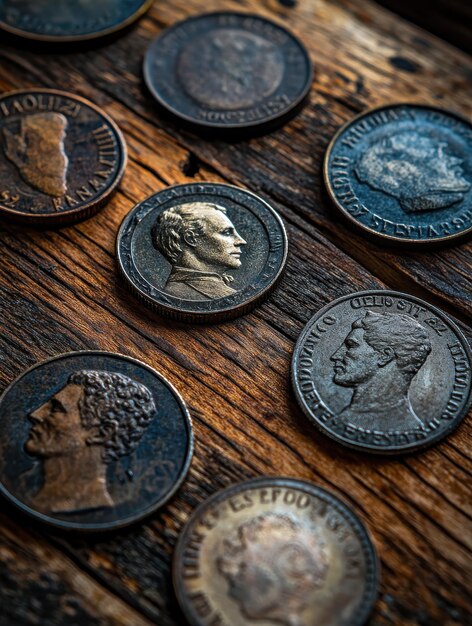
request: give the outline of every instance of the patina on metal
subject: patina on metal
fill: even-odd
[[[329,195],[335,206],[349,223],[364,234],[373,237],[379,242],[416,247],[432,246],[457,242],[472,233],[472,126],[469,121],[452,112],[434,107],[414,104],[394,104],[372,109],[356,117],[341,128],[330,143],[325,157],[324,176]]]
[[[275,211],[263,200],[250,192],[228,185],[213,183],[194,183],[172,187],[157,193],[139,204],[125,217],[117,238],[117,257],[119,270],[127,286],[143,303],[159,313],[181,320],[214,322],[244,314],[268,295],[282,276],[287,254],[287,240],[283,223]]]
[[[14,35],[40,42],[57,43],[78,42],[91,40],[111,35],[129,26],[147,12],[154,0],[73,0],[62,0],[58,2],[54,0],[1,0],[0,5],[0,27]]]
[[[309,55],[300,41],[283,27],[256,15],[228,12],[220,12],[194,16],[175,25],[163,32],[149,48],[144,65],[145,80],[153,96],[164,109],[197,130],[225,132],[240,131],[262,132],[282,124],[296,114],[304,104],[311,85],[313,70]]]
[[[39,226],[60,225],[74,222],[87,218],[99,211],[111,198],[122,178],[127,160],[126,144],[119,129],[106,113],[87,100],[69,93],[46,89],[32,89],[6,93],[0,97],[0,216],[10,220]]]
[[[434,306],[410,295],[384,290],[350,293],[320,310],[308,323],[296,344],[292,365],[292,380],[297,399],[306,415],[321,431],[342,444],[364,451],[382,454],[392,454],[417,450],[433,444],[453,431],[466,414],[472,398],[472,356],[467,340],[454,322]]]
[[[58,356],[33,367],[13,382],[0,399],[0,491],[23,511],[39,520],[60,528],[87,531],[109,530],[137,521],[160,507],[171,497],[183,480],[189,467],[193,448],[193,438],[191,421],[183,400],[169,382],[152,368],[132,358],[105,352],[77,352]]]
[[[235,485],[214,495],[196,510],[180,535],[173,559],[173,579],[177,597],[187,619],[192,626],[246,626],[253,624],[292,626],[362,626],[376,601],[379,570],[375,549],[366,528],[352,510],[335,495],[308,482],[287,478],[260,478]]]

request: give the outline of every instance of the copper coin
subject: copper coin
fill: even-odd
[[[87,41],[110,35],[125,28],[141,17],[149,8],[154,0],[102,0],[98,1],[90,0],[62,0],[58,2],[54,0],[3,0],[0,4],[0,27],[14,35],[41,42],[58,43]]]
[[[127,288],[144,304],[156,312],[174,319],[196,322],[215,322],[232,318],[244,314],[267,297],[281,279],[287,258],[287,238],[282,220],[271,206],[255,194],[234,186],[217,183],[193,183],[174,186],[156,193],[140,203],[125,217],[117,237],[117,259],[119,271]]]
[[[180,395],[164,377],[146,364],[127,356],[99,351],[86,351],[60,355],[36,365],[19,376],[0,397],[0,493],[24,512],[37,520],[59,528],[81,531],[102,531],[120,527],[141,519],[163,505],[175,492],[184,479],[189,468],[193,449],[193,432],[189,413]]]
[[[90,102],[73,94],[47,89],[29,89],[6,93],[0,97],[0,215],[9,220],[44,226],[72,223],[91,216],[104,206],[116,190],[124,172],[127,158],[125,141],[119,129],[106,113]]]
[[[345,445],[367,452],[390,454],[417,450],[432,444],[449,434],[458,426],[466,414],[472,399],[472,354],[464,334],[447,315],[429,303],[407,294],[384,290],[350,293],[332,302],[318,312],[306,325],[295,347],[292,365],[292,380],[298,402],[310,421],[328,436]]]
[[[144,74],[147,85],[157,102],[168,112],[197,130],[223,132],[266,131],[285,122],[296,114],[304,104],[311,86],[313,70],[309,55],[302,43],[291,33],[281,26],[258,15],[230,12],[225,11],[193,16],[168,28],[150,45],[144,64]]]
[[[287,478],[260,478],[235,485],[213,496],[196,510],[180,535],[173,559],[173,578],[177,598],[191,626],[246,626],[252,624],[296,626],[362,626],[376,601],[379,570],[375,549],[366,528],[353,511],[335,495],[308,482]]]

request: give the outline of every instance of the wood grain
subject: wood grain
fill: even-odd
[[[365,241],[338,221],[323,192],[321,165],[325,148],[338,126],[365,108],[393,101],[424,102],[449,107],[468,116],[472,113],[471,58],[366,0],[301,0],[293,6],[277,1],[174,0],[168,3],[157,2],[147,17],[122,38],[102,48],[59,55],[0,44],[0,90],[42,85],[74,91],[97,102],[120,124],[128,143],[131,160],[120,192],[99,215],[79,225],[45,233],[1,224],[0,304],[2,317],[0,383],[2,389],[28,366],[63,351],[93,348],[122,352],[144,360],[164,374],[184,396],[195,422],[196,452],[189,477],[170,504],[143,523],[111,535],[84,538],[57,534],[31,524],[2,502],[5,512],[0,518],[0,624],[7,626],[22,624],[158,624],[162,626],[184,625],[170,587],[170,559],[178,533],[193,508],[217,489],[260,474],[298,476],[334,490],[352,504],[371,529],[382,560],[381,592],[370,625],[437,626],[472,623],[468,582],[470,578],[472,441],[469,419],[445,441],[424,453],[399,459],[376,460],[334,445],[310,426],[295,403],[289,385],[289,368],[294,342],[311,314],[334,298],[356,290],[382,286],[403,290],[438,304],[458,319],[471,338],[471,244],[428,253],[397,252]],[[269,301],[245,317],[222,325],[193,327],[164,321],[140,308],[119,283],[115,270],[114,239],[121,220],[137,201],[168,185],[198,180],[227,181],[257,192],[279,210],[286,224],[291,248],[286,277]],[[300,36],[310,50],[316,72],[309,106],[286,127],[266,136],[237,143],[209,141],[183,130],[159,114],[144,87],[141,74],[142,56],[150,41],[167,25],[200,11],[225,8],[257,12],[283,24]],[[399,70],[398,57],[414,62],[415,71]]]

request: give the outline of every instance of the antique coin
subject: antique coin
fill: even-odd
[[[396,104],[373,109],[356,117],[340,129],[329,145],[324,164],[324,178],[331,200],[347,221],[366,235],[370,235],[380,241],[419,247],[454,242],[472,233],[472,125],[465,119],[451,112],[433,107],[410,104]]]
[[[175,186],[156,193],[139,204],[125,217],[117,236],[117,257],[119,270],[127,286],[142,303],[159,313],[180,320],[214,322],[244,314],[267,296],[281,277],[287,257],[287,239],[282,220],[267,203],[254,194],[233,186],[215,183],[195,183]]]
[[[186,406],[178,393],[166,379],[146,364],[129,357],[105,352],[91,351],[64,354],[41,363],[26,371],[8,387],[0,399],[0,492],[23,511],[37,519],[60,528],[84,531],[97,531],[115,528],[137,521],[160,507],[172,496],[183,480],[189,468],[193,447],[192,425]]]
[[[375,549],[366,528],[352,510],[335,495],[308,482],[287,478],[261,478],[235,485],[214,495],[195,511],[181,534],[174,554],[173,577],[177,598],[191,626],[246,626],[259,623],[265,626],[362,626],[376,601],[379,570]]]
[[[61,43],[92,40],[101,37],[110,35],[128,26],[144,14],[151,5],[153,0],[74,0],[61,1],[49,0],[1,0],[0,5],[0,27],[12,34],[37,41]]]
[[[146,83],[157,102],[169,112],[198,129],[221,131],[242,130],[264,131],[282,124],[297,113],[304,104],[311,85],[313,70],[307,51],[298,39],[284,28],[257,15],[227,12],[198,15],[178,23],[165,31],[152,43],[145,58],[144,69]]]
[[[15,221],[44,226],[70,223],[92,216],[109,200],[122,178],[126,163],[126,147],[124,139],[117,125],[101,110],[89,101],[69,93],[46,89],[30,89],[6,93],[0,97],[0,216]]]
[[[471,375],[472,355],[466,339],[457,326],[440,310],[426,302],[406,294],[383,290],[376,290],[349,294],[336,300],[319,311],[308,323],[296,344],[292,365],[292,380],[298,402],[309,419],[324,433],[339,442],[362,451],[384,454],[412,451],[431,445],[455,429],[467,412],[471,399]]]

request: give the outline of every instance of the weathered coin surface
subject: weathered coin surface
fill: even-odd
[[[252,623],[267,626],[362,626],[371,610],[377,596],[378,566],[376,553],[366,528],[352,510],[335,495],[310,483],[288,478],[262,478],[241,483],[214,495],[196,510],[183,530],[174,553],[173,576],[176,595],[191,626],[247,626]]]
[[[69,93],[45,89],[32,89],[7,93],[0,97],[0,216],[15,221],[44,226],[71,223],[91,216],[104,206],[116,189],[123,175],[126,163],[126,147],[124,139],[117,125],[101,110],[89,101]]]
[[[415,246],[438,245],[459,240],[472,232],[472,125],[466,120],[451,112],[433,107],[409,104],[399,104],[376,108],[360,115],[341,128],[330,143],[325,159],[324,176],[329,195],[337,208],[350,224],[365,234],[387,243]]]
[[[119,270],[127,286],[141,302],[161,314],[180,320],[212,322],[228,319],[244,314],[269,294],[281,277],[287,257],[287,238],[281,218],[266,202],[254,194],[233,186],[215,183],[195,183],[175,186],[156,193],[136,206],[124,219],[117,237],[117,258]]]
[[[207,131],[211,129],[222,131],[249,129],[261,131],[281,124],[298,112],[305,101],[311,85],[313,69],[307,51],[298,39],[284,28],[257,15],[228,12],[219,12],[196,16],[178,23],[165,31],[152,43],[145,58],[144,69],[146,84],[160,105],[183,121]]]
[[[150,367],[130,357],[104,352],[77,352],[58,356],[35,366],[24,373],[8,387],[0,399],[0,492],[23,511],[41,521],[60,528],[84,531],[99,531],[120,527],[139,520],[161,506],[171,497],[183,480],[189,468],[193,447],[192,425],[186,406],[178,393],[166,379]]]
[[[126,27],[143,15],[151,5],[153,0],[102,0],[98,2],[93,0],[62,0],[58,2],[54,0],[1,0],[0,5],[0,27],[15,35],[38,41],[59,43],[91,40],[112,34]]]
[[[307,417],[323,432],[340,443],[369,452],[384,454],[412,451],[431,445],[454,430],[466,414],[471,400],[471,376],[472,356],[467,340],[457,326],[440,310],[426,302],[406,294],[383,290],[354,293],[340,298],[322,309],[309,321],[296,344],[292,365],[292,378],[296,396]]]

